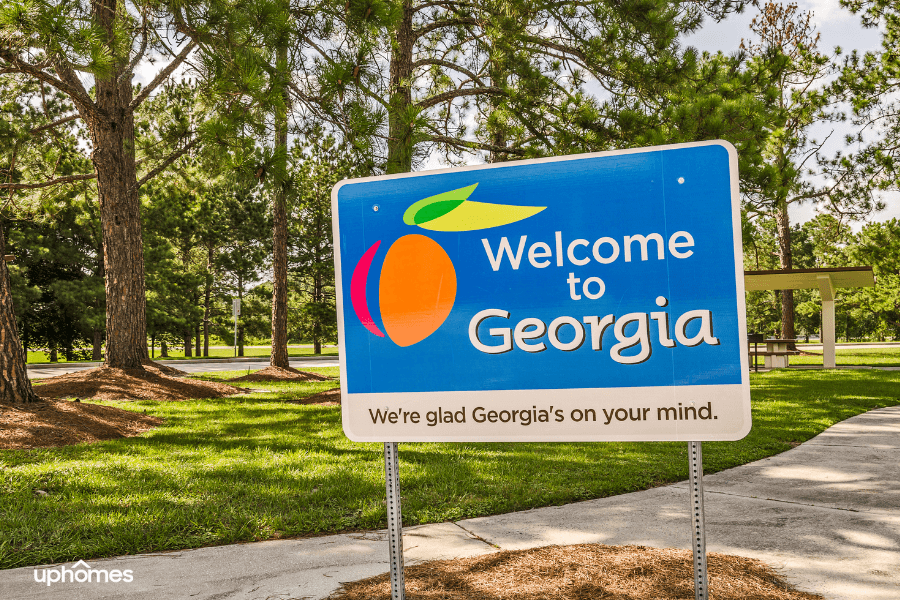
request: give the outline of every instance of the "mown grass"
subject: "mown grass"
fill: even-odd
[[[250,397],[177,403],[143,402],[109,404],[165,417],[165,425],[143,436],[94,444],[26,451],[0,450],[0,568],[118,555],[385,526],[382,444],[353,444],[341,433],[340,408],[285,403],[335,386],[330,384],[255,383],[251,386],[270,390]],[[625,493],[687,478],[686,443],[598,443],[442,444],[401,444],[401,484],[405,525],[481,516]],[[870,409],[900,404],[900,374],[881,371],[777,371],[752,376],[754,426],[749,436],[737,442],[705,443],[704,464],[708,474],[782,452],[840,421]],[[210,374],[220,380],[240,372]],[[37,497],[34,490],[45,490],[49,495]]]
[[[208,357],[197,356],[185,357],[183,349],[169,348],[168,355],[165,359],[160,357],[160,351],[158,347],[154,353],[154,360],[181,360],[185,359],[194,360],[206,358],[210,359],[235,357],[234,348],[210,348]],[[244,357],[269,357],[272,349],[268,347],[244,347]],[[50,363],[49,354],[42,351],[29,351],[27,360],[29,364],[39,364]],[[312,346],[300,347],[288,346],[288,354],[292,357],[305,357],[314,355]],[[338,347],[323,347],[320,355],[338,355]],[[62,363],[66,362],[62,352],[58,356],[59,360],[56,362]],[[73,362],[91,362],[87,361],[70,361]]]
[[[841,366],[900,366],[900,347],[885,348],[836,349],[836,365]],[[790,357],[790,365],[823,365],[821,350],[817,349],[818,355],[794,356]]]

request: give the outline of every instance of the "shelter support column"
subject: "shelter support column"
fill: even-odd
[[[821,339],[823,347],[823,364],[824,368],[836,368],[835,333],[835,288],[829,275],[818,275],[817,279],[822,299],[822,318]]]

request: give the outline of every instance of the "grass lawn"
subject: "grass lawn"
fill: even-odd
[[[839,346],[836,350],[836,364],[840,366],[862,365],[879,366],[900,366],[900,347],[884,348],[841,349]],[[790,365],[823,365],[822,355],[814,356],[790,356]],[[804,348],[799,345],[800,350]],[[819,349],[814,351],[821,352]]]
[[[244,347],[244,357],[268,357],[271,353],[271,346],[264,347]],[[50,363],[48,354],[41,351],[28,351],[28,364],[37,364]],[[234,348],[210,348],[208,358],[234,358]],[[169,357],[162,359],[159,355],[158,347],[155,352],[155,360],[180,360],[185,359],[183,348],[169,348]],[[309,356],[313,355],[313,349],[311,345],[309,347],[289,346],[288,351],[289,356],[294,357]],[[338,355],[338,347],[322,347],[322,355]],[[62,363],[66,362],[61,351],[58,362]],[[202,357],[193,356],[187,358],[195,360]],[[85,362],[83,361],[71,361],[75,362]]]
[[[165,417],[165,425],[141,437],[51,449],[0,452],[0,568],[127,554],[385,526],[382,444],[353,444],[342,435],[339,407],[305,406],[282,402],[334,387],[327,383],[252,383],[271,391],[251,398],[176,403],[134,402],[114,405]],[[401,444],[401,477],[404,523],[410,525],[501,513],[625,493],[687,478],[687,443],[623,443]],[[900,373],[877,371],[777,371],[752,376],[754,426],[749,436],[738,442],[705,443],[704,466],[708,474],[782,452],[840,421],[870,409],[900,404]],[[47,490],[48,496],[35,496],[35,490]],[[215,373],[216,380],[236,374]]]

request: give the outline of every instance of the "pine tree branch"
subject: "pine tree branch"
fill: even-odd
[[[140,93],[136,96],[128,107],[128,111],[132,112],[137,109],[144,100],[148,97],[150,93],[166,80],[173,71],[184,62],[184,61],[197,45],[196,41],[192,40],[166,67],[162,69],[150,83],[142,89]]]
[[[180,149],[174,152],[140,179],[137,184],[139,188],[145,183],[167,168],[179,158],[196,146],[200,141],[200,137],[195,137],[195,139]]]
[[[412,31],[413,38],[417,39],[435,30],[446,27],[451,27],[465,25],[478,25],[478,20],[473,18],[455,18],[435,21],[430,24]]]
[[[487,95],[503,95],[505,92],[499,88],[487,86],[486,87],[462,89],[454,90],[442,93],[423,100],[415,105],[419,109],[424,110],[450,100],[457,98],[484,94]]]
[[[142,27],[142,38],[141,45],[139,50],[119,76],[116,81],[120,83],[129,75],[130,75],[143,57],[145,53],[148,42],[147,23],[147,19],[144,15]]]
[[[481,78],[478,75],[466,68],[448,61],[435,58],[423,59],[417,61],[412,64],[412,69],[414,70],[420,67],[429,65],[442,66],[446,68],[460,72],[467,76],[473,81],[482,86]]]
[[[0,183],[0,189],[18,190],[27,189],[38,189],[71,182],[94,179],[97,177],[96,173],[89,174],[65,176],[39,183]]]
[[[433,142],[449,145],[459,149],[472,150],[484,150],[497,153],[512,154],[518,156],[522,156],[526,155],[526,151],[513,147],[500,146],[492,144],[481,142],[468,141],[442,135],[429,135],[429,140]]]
[[[99,111],[80,82],[71,70],[55,60],[53,66],[59,77],[55,77],[46,72],[40,65],[35,65],[21,59],[8,47],[0,47],[0,59],[12,66],[2,69],[6,72],[16,72],[28,75],[53,87],[66,94],[74,101],[81,111],[92,116],[97,116]]]
[[[55,121],[46,125],[29,130],[29,134],[35,134],[47,130],[52,129],[58,126],[81,118],[81,115],[73,115],[66,117],[62,118]]]

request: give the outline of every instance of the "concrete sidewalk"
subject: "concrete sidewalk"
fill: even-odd
[[[870,412],[842,422],[806,443],[781,455],[705,477],[708,550],[758,558],[772,565],[802,590],[819,593],[831,600],[897,600],[900,596],[900,406]],[[81,599],[322,599],[338,588],[339,584],[388,571],[385,532],[325,536],[302,540],[285,540],[87,561],[93,569],[133,570],[132,583],[35,583],[35,567],[0,571],[0,594],[3,598],[76,600]],[[500,550],[591,542],[689,548],[688,485],[682,483],[635,493],[569,505],[405,529],[404,541],[407,565],[427,560],[486,554]]]

